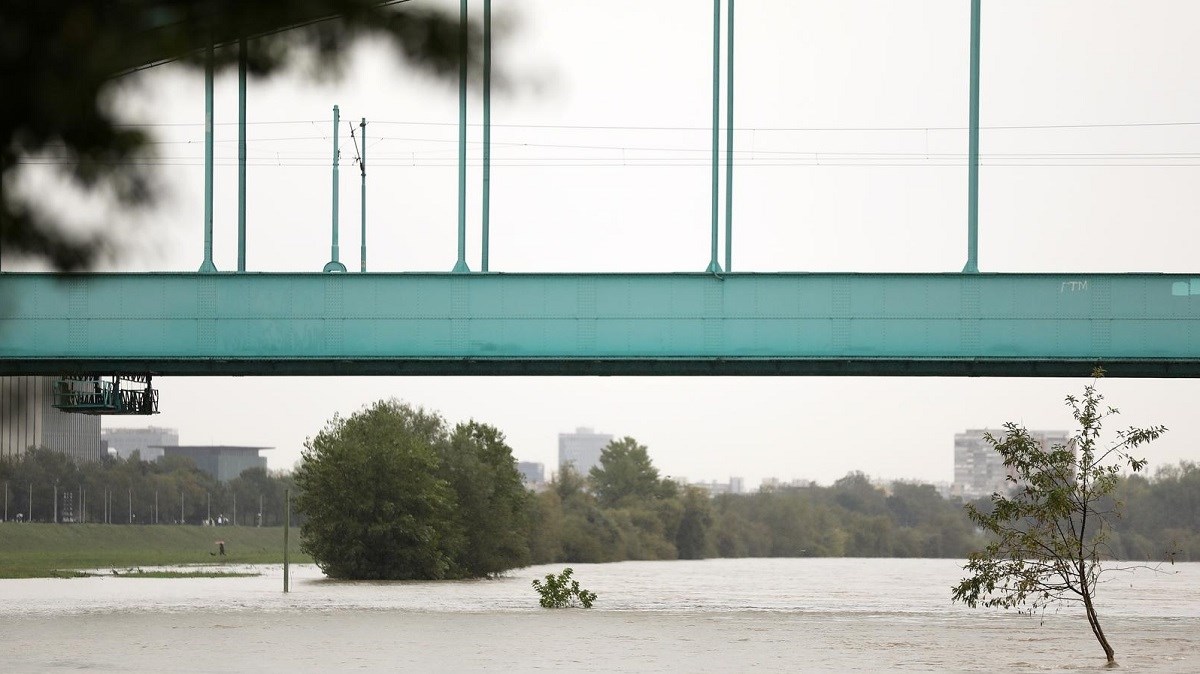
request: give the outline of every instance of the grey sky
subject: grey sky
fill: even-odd
[[[968,0],[824,0],[744,0],[737,7],[734,270],[958,271],[965,258]],[[473,416],[503,428],[520,458],[555,463],[556,434],[582,424],[643,441],[664,473],[697,479],[803,477],[828,482],[855,468],[883,477],[951,478],[953,432],[1015,420],[1040,428],[1070,428],[1062,396],[1080,390],[1085,380],[810,379],[262,379],[161,379],[163,414],[152,423],[179,427],[182,443],[273,444],[272,467],[291,466],[303,442],[335,412],[348,413],[380,397],[393,396],[442,411],[453,421]],[[1193,71],[1200,58],[1200,4],[1187,0],[984,0],[981,122],[986,128],[982,136],[980,264],[983,271],[1195,271],[1200,241],[1200,102]],[[497,0],[495,6],[513,24],[496,57],[514,85],[493,101],[492,271],[702,271],[708,262],[712,4],[706,1]],[[358,269],[359,177],[345,123],[368,117],[369,269],[449,271],[455,259],[455,88],[411,73],[378,44],[355,49],[344,80],[320,83],[294,77],[250,84],[249,259],[252,271],[319,270],[329,258],[331,106],[342,106],[341,259]],[[115,269],[193,271],[201,263],[203,96],[200,79],[169,66],[145,74],[118,99],[132,119],[155,124],[167,201],[135,231],[148,234]],[[1172,431],[1146,453],[1153,463],[1200,458],[1200,426],[1193,419],[1196,381],[1110,381],[1102,388],[1129,423],[1164,422]],[[236,267],[236,84],[227,76],[217,86],[218,157],[215,259],[221,271]],[[468,260],[479,269],[479,145],[471,145]],[[471,122],[479,122],[478,95],[471,100]]]

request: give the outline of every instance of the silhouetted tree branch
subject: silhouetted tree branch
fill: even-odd
[[[148,167],[133,161],[146,150],[150,136],[144,131],[122,127],[105,100],[116,80],[157,64],[176,61],[190,68],[203,68],[208,45],[214,45],[214,67],[217,71],[237,65],[237,41],[246,37],[248,72],[263,77],[274,75],[302,54],[310,54],[319,70],[336,74],[350,44],[370,35],[385,37],[409,65],[440,77],[458,72],[461,31],[457,13],[399,0],[290,0],[286,2],[247,2],[243,0],[124,0],[115,3],[90,0],[56,0],[52,2],[8,2],[0,4],[0,75],[5,99],[0,108],[0,249],[5,257],[42,259],[60,270],[81,270],[111,252],[107,236],[71,234],[69,222],[56,221],[41,205],[13,190],[19,173],[35,158],[52,156],[54,169],[86,192],[109,195],[117,204],[131,209],[151,203],[154,196]],[[471,71],[478,71],[478,26],[467,25],[468,64]]]

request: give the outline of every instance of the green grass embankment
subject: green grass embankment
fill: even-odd
[[[283,563],[283,527],[212,527],[169,525],[141,526],[90,524],[34,524],[0,523],[0,578],[44,577],[67,576],[69,570],[193,564],[252,564]],[[299,529],[293,528],[290,533],[290,561],[306,564],[312,560],[299,552]],[[216,556],[218,539],[226,543],[225,557]]]

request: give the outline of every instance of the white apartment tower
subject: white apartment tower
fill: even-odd
[[[955,434],[954,457],[954,484],[951,492],[969,500],[987,496],[995,492],[1005,493],[1013,485],[1006,480],[1009,473],[1000,455],[984,438],[985,432],[1002,439],[1005,431],[990,429],[969,429],[964,432]],[[1028,434],[1046,450],[1057,445],[1067,446],[1072,439],[1066,431],[1051,431],[1029,430]]]
[[[574,433],[560,433],[558,437],[559,461],[559,471],[565,465],[569,463],[573,465],[574,470],[586,476],[590,472],[591,468],[599,465],[600,456],[603,450],[614,437],[610,434],[595,433],[593,429],[585,427],[578,427]]]

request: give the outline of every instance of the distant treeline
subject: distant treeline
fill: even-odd
[[[530,545],[536,563],[720,557],[934,557],[963,558],[983,546],[984,540],[965,516],[962,501],[942,498],[932,485],[897,482],[884,489],[873,485],[863,473],[853,472],[827,487],[792,488],[710,498],[701,490],[660,479],[641,450],[639,460],[630,461],[609,455],[612,444],[605,454],[611,460],[585,477],[567,469],[534,501]],[[1122,479],[1117,493],[1125,514],[1108,534],[1110,555],[1116,559],[1200,561],[1200,466],[1192,462],[1160,468],[1151,480],[1139,475]],[[641,474],[641,487],[635,489],[628,477]],[[981,499],[976,505],[987,510],[989,499]],[[629,438],[619,442],[637,448],[636,442]]]
[[[536,496],[531,541],[535,562],[594,562],[633,559],[692,559],[715,557],[964,557],[982,543],[958,503],[944,500],[931,485],[895,483],[887,494],[861,473],[851,473],[828,487],[787,488],[750,494],[726,494],[710,498],[704,490],[657,479],[658,487],[640,494],[614,493],[611,487],[596,479],[607,472],[603,465],[586,479],[571,470],[564,470],[548,490]]]
[[[543,492],[529,495],[526,509],[528,554],[534,563],[585,562],[720,557],[798,557],[807,556],[964,558],[983,543],[965,515],[960,501],[943,499],[932,485],[897,482],[884,489],[873,485],[863,473],[851,473],[829,486],[778,489],[747,494],[710,497],[703,490],[660,478],[644,447],[629,437],[610,443],[599,466],[586,476],[566,468]],[[80,520],[79,499],[82,492],[88,522],[104,522],[107,496],[108,521],[117,524],[153,524],[156,492],[159,524],[200,524],[219,515],[245,526],[257,524],[261,496],[263,526],[282,524],[285,487],[298,494],[291,476],[252,468],[227,484],[220,483],[185,458],[173,457],[151,462],[113,457],[77,465],[69,456],[47,450],[31,450],[16,461],[0,461],[0,481],[8,484],[8,521],[29,517],[29,488],[33,484],[32,520],[50,522],[54,515],[54,485],[58,484],[59,520],[70,510],[74,521]],[[1110,556],[1118,559],[1200,561],[1200,465],[1190,462],[1161,467],[1150,477],[1123,477],[1115,494],[1124,514],[1109,533]],[[293,511],[294,525],[303,515]],[[987,498],[975,503],[986,509]]]
[[[7,520],[54,521],[56,494],[58,521],[123,524],[154,524],[156,511],[158,524],[201,524],[218,518],[242,525],[280,526],[284,519],[284,489],[293,486],[291,475],[271,473],[260,468],[248,469],[229,483],[220,483],[212,476],[198,469],[191,459],[184,457],[165,457],[156,461],[143,461],[136,452],[128,460],[109,455],[96,462],[77,463],[67,455],[47,449],[31,449],[16,460],[0,460],[0,489],[7,489],[7,500],[0,509],[0,518],[7,509]]]
[[[1178,561],[1200,561],[1200,464],[1183,461],[1178,464],[1158,467],[1151,479],[1138,475],[1122,479],[1115,493],[1116,502],[1121,505],[1122,518],[1116,521],[1109,543],[1112,556],[1122,559],[1155,561],[1168,557]]]

